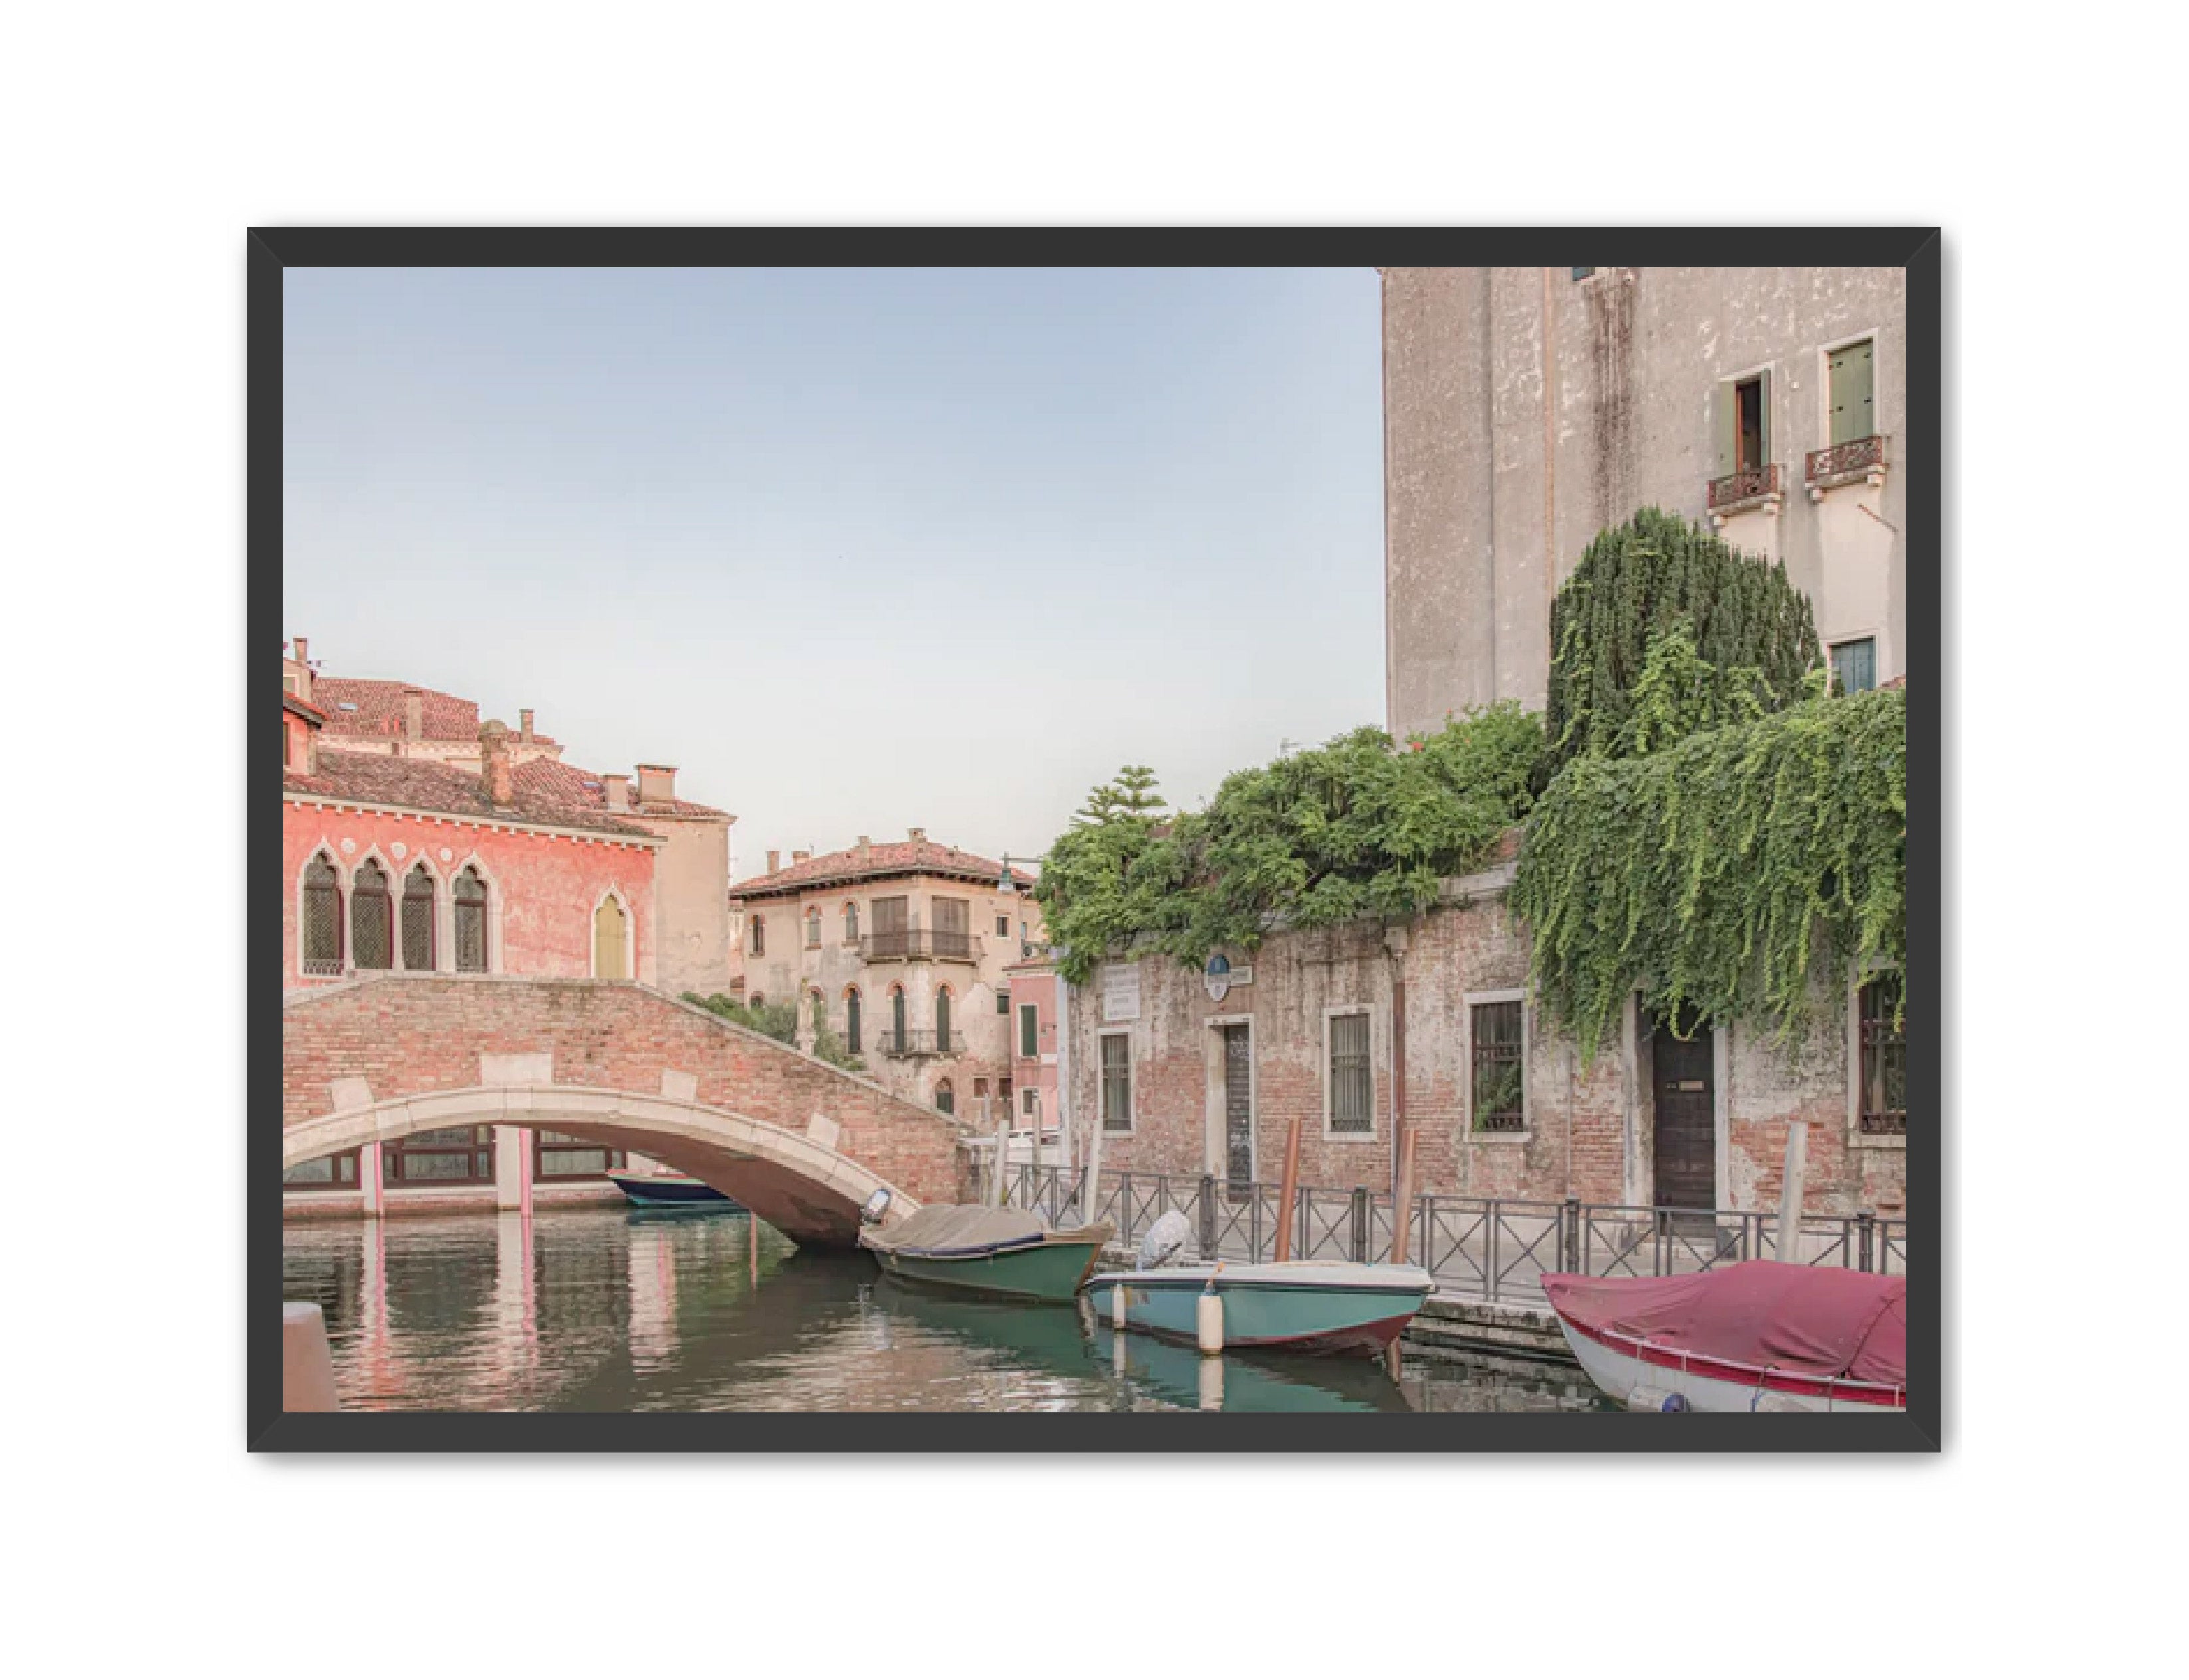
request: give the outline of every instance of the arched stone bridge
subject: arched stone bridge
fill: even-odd
[[[892,1191],[894,1219],[925,1201],[959,1197],[958,1127],[947,1117],[672,998],[632,982],[395,974],[291,994],[284,1004],[284,1166],[417,1131],[464,1125],[509,1124],[543,1128],[651,1157],[716,1187],[801,1244],[841,1247],[856,1242],[859,1209],[876,1187]]]

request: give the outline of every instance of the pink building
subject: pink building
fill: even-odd
[[[671,769],[645,765],[636,800],[625,776],[597,776],[561,762],[559,744],[486,721],[464,753],[446,730],[478,715],[475,704],[407,687],[315,680],[301,656],[284,663],[284,990],[325,986],[386,971],[501,974],[660,983],[672,953],[680,970],[697,959],[686,929],[662,902],[663,857],[714,834],[726,858],[728,814],[675,799]],[[620,1162],[613,1151],[524,1128],[479,1127],[423,1134],[310,1163],[288,1174],[287,1208],[299,1213],[526,1205],[536,1187],[551,1200],[616,1195],[601,1175]],[[388,689],[405,701],[396,729],[347,733],[330,721],[329,698]],[[704,892],[727,939],[726,867]]]

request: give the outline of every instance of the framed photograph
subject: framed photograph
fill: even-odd
[[[282,647],[282,756],[250,790],[252,955],[249,1439],[256,1450],[1936,1451],[1941,1431],[1940,264],[1935,229],[442,230],[275,228],[250,233],[251,638]]]

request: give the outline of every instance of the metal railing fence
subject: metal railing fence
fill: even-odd
[[[1798,1264],[1898,1276],[1907,1272],[1908,1221],[1863,1213],[1804,1216],[1795,1254],[1779,1254],[1777,1213],[1458,1196],[1427,1192],[1411,1198],[1406,1212],[1409,1263],[1423,1266],[1453,1292],[1493,1302],[1541,1303],[1543,1273],[1572,1273],[1599,1277],[1662,1277],[1698,1273],[1751,1259],[1788,1258]],[[1089,1209],[1081,1208],[1084,1172],[1021,1162],[1007,1169],[1006,1200],[1056,1225],[1106,1220],[1117,1226],[1117,1241],[1131,1247],[1167,1212],[1179,1212],[1193,1225],[1201,1258],[1266,1263],[1276,1256],[1278,1186],[1264,1183],[1235,1184],[1213,1177],[1103,1171]],[[1389,1193],[1302,1185],[1296,1193],[1291,1253],[1293,1259],[1383,1263],[1392,1255],[1396,1213]]]

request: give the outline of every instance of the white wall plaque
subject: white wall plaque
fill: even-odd
[[[1140,974],[1137,964],[1106,964],[1102,972],[1102,1017],[1105,1022],[1135,1021],[1141,1013]]]

